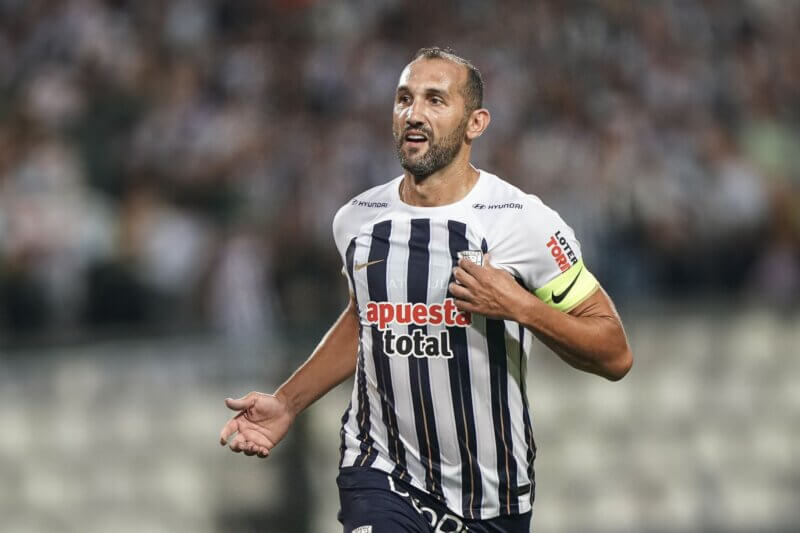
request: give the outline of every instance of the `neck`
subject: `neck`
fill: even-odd
[[[425,207],[434,207],[451,204],[457,202],[466,196],[478,180],[479,172],[465,159],[461,160],[457,157],[450,165],[426,177],[418,178],[406,172],[400,186],[400,197],[406,203],[414,206]]]

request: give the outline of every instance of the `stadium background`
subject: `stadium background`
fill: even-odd
[[[637,358],[631,375],[616,385],[572,370],[542,349],[530,365],[530,396],[539,451],[534,525],[539,532],[796,531],[800,520],[800,51],[800,1],[767,1],[436,2],[284,0],[258,1],[0,0],[0,480],[0,530],[11,532],[335,532],[338,422],[350,390],[346,384],[310,408],[268,462],[229,453],[215,442],[228,415],[222,398],[275,387],[307,354],[347,299],[329,227],[335,210],[359,191],[399,174],[390,141],[390,103],[399,71],[419,46],[447,44],[475,62],[484,74],[492,127],[474,148],[476,163],[537,194],[560,212],[580,236],[586,260],[617,302]]]

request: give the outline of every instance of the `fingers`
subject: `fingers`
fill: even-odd
[[[451,294],[457,299],[466,300],[470,300],[472,296],[470,290],[463,286],[456,283],[450,283],[448,287]]]
[[[458,310],[477,314],[480,313],[480,309],[477,306],[470,302],[465,300],[456,298],[454,302]]]
[[[272,440],[265,435],[261,429],[256,426],[253,427],[240,429],[240,433],[248,443],[252,443],[259,446],[269,449],[273,448],[275,445]]]
[[[238,431],[238,417],[235,417],[227,422],[220,432],[220,444],[223,446],[227,444],[229,439],[232,435]]]
[[[479,283],[477,278],[468,272],[464,269],[460,267],[453,268],[453,275],[456,281],[460,284],[464,286],[470,287],[475,285]],[[471,263],[469,260],[462,259],[461,261],[464,262]],[[474,268],[480,268],[479,266]]]
[[[230,442],[228,445],[231,450],[237,453],[242,452],[242,447],[246,444],[243,436],[237,434]]]
[[[265,458],[269,456],[269,450],[264,447],[256,445],[253,443],[246,443],[243,449],[243,453],[248,456],[252,456],[256,455],[262,458]]]
[[[229,447],[232,451],[250,456],[257,455],[260,457],[264,458],[269,456],[272,445],[265,445],[263,440],[259,442],[252,440],[252,435],[248,435],[247,430],[236,435],[230,442]]]
[[[471,274],[476,275],[483,267],[477,264],[468,258],[463,256],[458,262],[458,267]],[[484,259],[484,266],[487,264]]]

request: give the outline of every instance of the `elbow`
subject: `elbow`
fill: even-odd
[[[606,367],[606,372],[602,375],[610,381],[615,382],[620,380],[628,374],[632,367],[633,363],[633,355],[631,349],[626,345],[625,349],[614,358]]]

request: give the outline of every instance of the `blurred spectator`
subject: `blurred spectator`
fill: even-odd
[[[451,45],[483,70],[493,125],[476,150],[478,165],[503,175],[564,213],[583,241],[586,258],[620,302],[682,294],[689,288],[713,295],[744,296],[755,291],[772,304],[797,308],[800,244],[800,49],[796,45],[800,2],[680,2],[622,3],[506,2],[409,5],[398,0],[332,2],[183,0],[176,2],[73,0],[64,3],[0,1],[0,329],[14,333],[24,326],[42,332],[112,323],[160,323],[218,328],[238,336],[306,322],[343,304],[330,289],[313,309],[293,300],[312,296],[302,285],[337,287],[339,266],[329,232],[333,212],[356,192],[400,173],[390,141],[390,100],[400,69],[420,45]],[[421,9],[437,23],[423,28],[404,16],[408,9]]]

